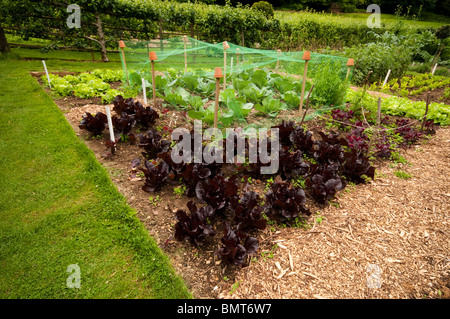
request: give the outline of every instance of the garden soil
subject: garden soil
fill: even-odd
[[[176,271],[184,280],[195,298],[265,298],[450,298],[450,247],[449,243],[450,179],[450,128],[442,128],[434,135],[409,149],[400,151],[407,163],[376,162],[376,179],[368,184],[346,187],[328,207],[318,207],[307,201],[313,213],[305,227],[283,228],[275,225],[252,234],[259,239],[259,248],[247,267],[225,266],[213,255],[220,244],[219,240],[211,241],[206,247],[194,248],[189,243],[173,240],[176,209],[186,209],[187,197],[174,194],[174,186],[167,185],[161,192],[149,194],[142,190],[143,180],[130,166],[132,160],[141,157],[142,149],[135,145],[119,145],[114,157],[109,153],[103,139],[98,140],[89,138],[87,133],[77,127],[84,112],[106,111],[104,105],[86,103],[82,106],[72,101],[55,100],[76,133],[94,153],[109,173],[112,180],[162,250],[169,256]],[[157,125],[172,127],[189,124],[181,113],[168,112],[159,119]],[[256,180],[244,186],[263,194],[265,186],[263,182]],[[410,179],[405,180],[393,175],[399,169],[411,175]],[[220,223],[216,223],[216,237],[220,239],[222,231]]]

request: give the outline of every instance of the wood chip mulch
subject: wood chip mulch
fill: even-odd
[[[404,154],[407,164],[383,164],[377,171],[377,178],[370,184],[348,187],[338,195],[339,207],[331,205],[320,212],[321,223],[317,219],[310,229],[290,228],[279,229],[270,236],[266,246],[268,251],[272,246],[273,256],[262,253],[236,276],[235,281],[220,290],[219,298],[265,298],[344,298],[394,298],[399,299],[414,298],[450,298],[450,236],[449,222],[450,200],[450,128],[442,128],[430,139],[407,150]],[[392,173],[397,170],[401,170],[413,175],[409,180],[400,179]]]

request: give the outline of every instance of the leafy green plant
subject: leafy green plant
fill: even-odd
[[[199,77],[190,72],[187,72],[183,74],[179,79],[181,83],[185,88],[191,92],[195,92],[199,83],[198,78]]]
[[[261,89],[262,88],[267,84],[268,80],[268,75],[266,71],[261,69],[259,69],[254,71],[251,77],[251,81],[255,84],[257,85],[257,87]]]
[[[300,97],[293,91],[289,91],[282,95],[282,98],[290,108],[298,108],[300,104]]]
[[[241,96],[245,97],[246,101],[254,103],[258,103],[262,102],[262,100],[269,96],[273,95],[273,91],[267,88],[258,88],[254,83],[250,83],[250,85],[246,87],[239,92]]]
[[[197,93],[198,93],[204,97],[209,97],[214,94],[215,88],[215,83],[216,82],[205,79],[200,79],[197,86]]]
[[[341,63],[338,61],[329,60],[321,65],[321,67],[316,74],[314,82],[315,86],[310,98],[310,102],[315,105],[342,105],[345,99],[348,84],[341,72]]]
[[[285,104],[284,104],[279,100],[269,98],[265,98],[262,102],[261,104],[257,104],[255,105],[255,109],[260,112],[266,114],[271,117],[276,117],[278,113],[282,110],[286,110],[287,108]]]
[[[122,94],[122,92],[118,90],[114,89],[109,89],[111,90],[107,90],[101,97],[103,105],[104,104],[108,104],[113,102],[116,97],[117,96],[121,94]]]
[[[76,85],[74,89],[74,96],[77,96],[75,97],[86,99],[94,97],[96,94],[95,90],[89,85],[86,83],[80,83]]]
[[[214,121],[214,115],[215,107],[212,103],[209,107],[205,108],[201,108],[196,110],[192,109],[187,112],[188,116],[193,119],[201,120],[205,122],[209,125],[213,125]],[[233,122],[234,118],[234,114],[232,110],[227,111],[229,112],[223,113],[221,109],[219,109],[218,114],[218,121],[219,121],[225,126],[227,126]]]
[[[164,96],[161,97],[165,100],[165,101],[171,105],[176,108],[185,108],[188,104],[188,100],[191,96],[189,92],[185,89],[181,87],[176,87],[178,88],[171,90],[173,89],[167,88],[164,92]]]
[[[186,194],[186,187],[185,185],[182,185],[178,186],[173,189],[173,193],[178,196],[182,196],[182,195]]]
[[[155,195],[157,196],[150,196],[149,199],[150,204],[156,207],[157,205],[158,207],[158,202],[159,204],[162,200],[159,195]]]
[[[404,179],[406,180],[411,178],[412,176],[412,175],[403,171],[399,170],[398,171],[394,171],[394,175],[398,177],[399,178]]]
[[[245,117],[246,117],[253,107],[253,103],[245,103],[245,98],[241,97],[237,98],[233,89],[229,88],[220,93],[219,101],[223,102],[229,110],[233,112],[235,118],[241,121],[245,121]]]
[[[450,97],[450,87],[449,87],[447,88],[446,88],[442,95],[440,97],[441,101],[443,99],[449,99]]]

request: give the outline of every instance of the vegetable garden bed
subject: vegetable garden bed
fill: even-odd
[[[389,81],[384,87],[378,83],[373,83],[369,90],[382,92],[397,96],[406,97],[414,101],[425,101],[429,91],[432,101],[450,105],[450,78],[442,76],[434,76],[429,73],[426,73],[412,76],[407,75],[400,79],[394,78]]]
[[[280,150],[280,169],[276,174],[265,176],[258,173],[261,165],[209,164],[176,166],[167,156],[173,144],[170,140],[170,133],[177,127],[193,128],[192,120],[198,118],[211,125],[211,115],[203,106],[202,94],[208,94],[208,81],[184,74],[177,87],[167,89],[169,81],[160,75],[157,79],[159,96],[157,106],[153,108],[144,108],[142,98],[128,99],[116,96],[113,105],[117,141],[114,154],[109,153],[106,120],[99,112],[104,112],[105,106],[94,103],[68,108],[60,98],[56,100],[76,132],[94,152],[112,176],[113,180],[163,250],[170,255],[176,268],[194,291],[194,296],[206,298],[216,296],[233,282],[238,269],[243,265],[270,257],[274,250],[273,235],[286,227],[309,229],[314,222],[316,213],[336,204],[336,195],[346,187],[369,182],[374,179],[378,168],[386,165],[386,159],[397,161],[402,158],[400,149],[410,147],[428,134],[434,134],[438,127],[431,121],[425,122],[424,131],[420,130],[421,123],[396,116],[382,116],[383,130],[379,131],[368,115],[349,108],[323,112],[299,127],[300,116],[296,107],[292,110],[279,100],[288,101],[287,93],[295,92],[296,82],[284,82],[284,78],[261,73],[259,84],[242,83],[247,79],[234,77],[231,82],[232,87],[222,92],[221,99],[226,110],[221,117],[222,125],[239,127],[243,122],[248,127],[279,127],[282,146]],[[264,91],[269,81],[279,96],[276,100]],[[196,81],[197,85],[182,89],[181,84],[188,86]],[[86,113],[99,116],[87,118]],[[246,90],[253,91],[246,94],[238,95]],[[237,249],[238,255],[231,254]]]

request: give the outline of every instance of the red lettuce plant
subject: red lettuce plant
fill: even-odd
[[[187,215],[186,211],[178,209],[176,215],[177,222],[175,225],[175,237],[178,241],[182,241],[186,240],[190,241],[193,245],[198,246],[203,245],[207,236],[214,236],[215,232],[208,221],[214,214],[214,209],[209,206],[201,207],[199,210],[193,201],[188,201],[187,206],[190,212],[190,216]]]
[[[371,164],[368,157],[364,155],[364,153],[355,149],[351,149],[350,151],[345,152],[345,161],[342,166],[344,175],[347,179],[356,183],[360,183],[365,182],[364,176],[374,179],[375,169]]]
[[[271,187],[265,196],[266,209],[266,213],[269,218],[274,219],[280,222],[284,222],[295,218],[299,216],[298,214],[301,213],[305,215],[309,215],[312,213],[305,206],[306,199],[304,190],[299,187],[294,187],[290,188],[288,184],[283,182],[276,182],[271,185]]]
[[[143,148],[145,152],[142,153],[145,157],[151,159],[155,159],[159,153],[168,151],[170,147],[171,141],[169,140],[164,140],[160,134],[156,129],[151,129],[144,134],[138,134],[137,136],[139,140],[139,146]]]
[[[95,116],[88,112],[83,116],[81,122],[80,120],[79,128],[88,130],[94,136],[96,136],[101,135],[107,124],[107,115],[101,112],[97,112]]]
[[[267,220],[263,218],[264,207],[261,203],[261,199],[258,194],[252,191],[244,193],[244,195],[240,197],[235,196],[231,198],[229,207],[231,211],[233,211],[235,216],[235,220],[237,223],[237,229],[241,231],[251,228],[265,229],[267,224]]]
[[[311,171],[309,176],[306,180],[306,185],[309,189],[312,197],[319,203],[323,204],[327,202],[335,196],[337,192],[345,187],[345,183],[338,174],[339,164],[335,163],[336,164],[315,165],[311,165]]]
[[[279,160],[280,168],[279,168],[281,175],[286,178],[290,178],[293,176],[305,175],[309,170],[309,164],[303,161],[303,157],[301,151],[289,152],[287,145],[281,148],[279,155]]]
[[[142,188],[144,191],[149,192],[159,191],[166,183],[169,173],[169,166],[163,161],[157,165],[156,165],[149,161],[147,159],[144,163],[144,167],[138,168],[144,173],[145,177],[145,183]]]
[[[247,257],[253,254],[257,251],[259,245],[257,239],[239,231],[240,230],[233,230],[230,225],[226,221],[223,224],[224,231],[224,235],[221,239],[222,247],[217,250],[215,254],[219,259],[224,261],[225,263],[238,265],[244,267]]]
[[[207,178],[199,181],[196,186],[195,192],[198,199],[203,203],[207,204],[211,206],[216,210],[220,210],[224,211],[227,207],[232,197],[237,196],[238,190],[237,179],[237,175],[234,175],[228,178],[226,178],[220,175],[211,178]]]
[[[301,127],[296,127],[291,133],[289,138],[295,149],[300,151],[305,154],[311,155],[312,150],[314,143],[312,132],[308,131],[306,131]]]
[[[211,171],[201,163],[188,163],[190,164],[185,164],[185,168],[181,174],[183,181],[186,186],[186,194],[188,197],[192,197],[196,195],[196,188],[198,183],[206,179],[211,176]]]

